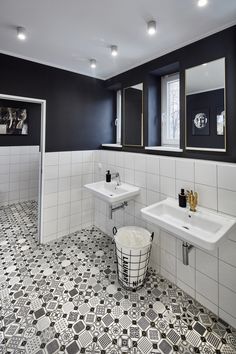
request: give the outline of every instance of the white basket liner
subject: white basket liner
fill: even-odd
[[[145,229],[138,227],[132,226],[127,227],[123,227],[119,229],[115,237],[118,265],[119,278],[122,283],[127,287],[132,288],[136,288],[137,286],[142,284],[145,278],[148,264],[149,260],[151,244],[152,242],[151,233]]]

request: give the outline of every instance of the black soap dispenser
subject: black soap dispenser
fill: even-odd
[[[106,182],[111,182],[111,175],[110,170],[107,170],[106,177]]]
[[[178,195],[179,199],[179,206],[183,208],[186,208],[187,204],[187,197],[185,193],[184,189],[181,189],[181,193]]]

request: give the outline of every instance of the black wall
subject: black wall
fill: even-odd
[[[236,162],[236,145],[235,141],[236,131],[236,39],[236,25],[184,47],[167,54],[149,62],[128,71],[112,78],[106,81],[106,87],[112,90],[134,85],[141,82],[144,82],[144,145],[157,145],[160,138],[160,123],[155,120],[155,113],[150,105],[151,96],[155,97],[158,92],[158,87],[153,86],[153,78],[151,81],[149,76],[170,74],[176,72],[176,67],[180,73],[180,109],[181,131],[180,142],[181,148],[185,149],[185,70],[191,67],[195,66],[224,57],[226,58],[226,116],[227,152],[225,153],[190,151],[185,150],[183,153],[150,152],[155,154],[180,156],[182,157],[208,159]],[[124,150],[150,153],[141,148],[138,149],[126,148]],[[150,137],[150,132],[156,128],[157,130],[156,136],[152,132]],[[152,118],[149,117],[148,112],[152,112]],[[157,46],[158,49],[158,36],[156,36]],[[154,94],[151,87],[155,90]],[[156,110],[158,115],[158,106]]]
[[[1,99],[0,100],[0,107],[6,107],[26,109],[27,111],[28,135],[0,135],[0,146],[12,146],[33,145],[40,145],[40,134],[41,112],[41,105],[39,104],[30,103]]]
[[[42,99],[46,99],[46,151],[64,151],[90,149],[98,149],[102,143],[108,143],[112,142],[115,136],[114,121],[114,96],[113,92],[107,90],[104,86],[104,82],[100,80],[39,64],[5,55],[0,54],[0,93],[5,94],[30,97]],[[0,135],[0,141],[4,141]],[[15,145],[19,144],[18,140]]]
[[[123,104],[124,102],[124,117],[123,122],[125,134],[124,139],[124,144],[135,145],[141,145],[142,143],[141,139],[142,119],[142,90],[137,89],[129,87],[124,92]]]

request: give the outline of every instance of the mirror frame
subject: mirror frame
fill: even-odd
[[[187,127],[187,101],[186,88],[187,86],[186,71],[191,69],[202,65],[203,64],[196,65],[192,67],[185,69],[185,74],[184,72],[185,78],[185,88],[184,92],[185,98],[185,150],[200,151],[221,152],[225,153],[227,150],[227,138],[226,140],[227,132],[227,113],[226,94],[226,72],[227,74],[226,65],[226,59],[227,58],[223,57],[222,58],[218,58],[210,61],[206,63],[210,63],[223,59],[224,61],[224,96],[225,124],[224,144],[224,148],[212,148],[194,147],[188,146]]]
[[[125,90],[139,84],[142,84],[144,89],[144,85],[143,82],[140,82],[140,83],[129,86],[122,89],[122,141],[122,146],[127,147],[133,147],[140,148],[144,147],[144,93],[142,89],[142,105],[141,124],[141,143],[138,145],[131,144],[127,144],[125,141],[125,114],[124,110],[125,110],[124,104],[125,100]]]

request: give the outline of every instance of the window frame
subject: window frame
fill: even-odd
[[[122,90],[117,90],[116,95],[116,116],[115,120],[116,132],[116,144],[121,144],[121,139],[122,131],[121,127],[122,125]]]
[[[169,111],[168,98],[169,96],[168,91],[168,87],[171,82],[179,81],[179,86],[180,84],[180,73],[178,72],[173,74],[167,75],[161,77],[161,146],[178,147],[180,146],[180,86],[179,87],[179,135],[177,139],[169,139],[167,138],[168,134],[168,123]]]

